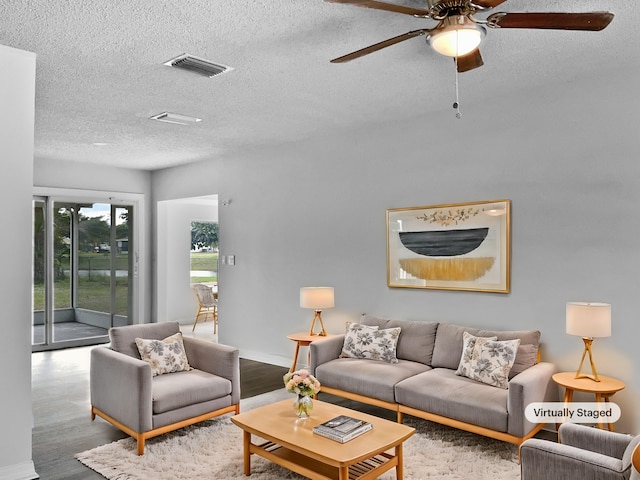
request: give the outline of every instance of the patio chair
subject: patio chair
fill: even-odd
[[[109,330],[110,346],[95,347],[91,352],[90,375],[91,420],[97,415],[137,440],[137,455],[143,455],[146,439],[227,413],[239,413],[240,393],[239,352],[236,348],[197,338],[181,337],[178,322],[161,323],[114,327]],[[142,346],[142,350],[148,359],[142,360],[136,338]],[[175,361],[166,361],[167,356],[171,356]],[[152,356],[165,349],[157,358]]]
[[[552,479],[575,480],[640,480],[640,436],[635,436],[612,432],[579,424],[563,423],[558,430],[558,443],[535,438],[526,440],[520,447],[521,467],[521,480],[547,480]]]
[[[207,315],[211,315],[214,323],[214,334],[217,333],[217,299],[213,293],[212,289],[208,286],[203,284],[194,284],[193,286],[198,302],[198,308],[192,330],[193,332],[200,317],[204,315],[204,322],[206,319]]]

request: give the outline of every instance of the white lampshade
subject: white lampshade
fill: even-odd
[[[611,305],[606,303],[574,302],[568,302],[566,306],[566,333],[587,338],[606,337],[611,336]]]
[[[316,310],[321,310],[325,308],[329,308],[334,307],[334,287],[302,287],[300,290],[300,307],[304,308],[308,308]]]
[[[456,57],[467,55],[477,48],[480,44],[486,32],[485,28],[468,19],[466,16],[450,16],[443,20],[442,24],[443,26],[433,30],[427,37],[428,44],[437,52],[445,56]]]

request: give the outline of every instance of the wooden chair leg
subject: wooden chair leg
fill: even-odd
[[[198,319],[201,313],[201,308],[199,305],[195,318],[194,323],[192,329],[192,333],[195,329],[195,327],[198,321]]]

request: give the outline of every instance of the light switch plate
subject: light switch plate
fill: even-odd
[[[228,265],[235,265],[235,255],[229,255],[228,258]]]

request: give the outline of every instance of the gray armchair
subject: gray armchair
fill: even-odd
[[[528,439],[520,447],[521,469],[521,480],[548,480],[553,479],[574,480],[640,480],[638,473],[640,466],[640,436],[632,436],[572,423],[563,423],[558,430],[559,439],[558,443],[539,439]]]
[[[141,359],[134,338],[162,340],[181,331],[177,322],[114,327],[109,330],[110,346],[94,348],[91,353],[90,376],[91,414],[92,421],[97,415],[137,440],[137,450],[139,455],[143,454],[146,439],[227,413],[239,413],[240,387],[239,353],[236,348],[190,337],[183,337],[184,349],[189,363],[193,370],[168,373],[152,376],[150,364]]]

